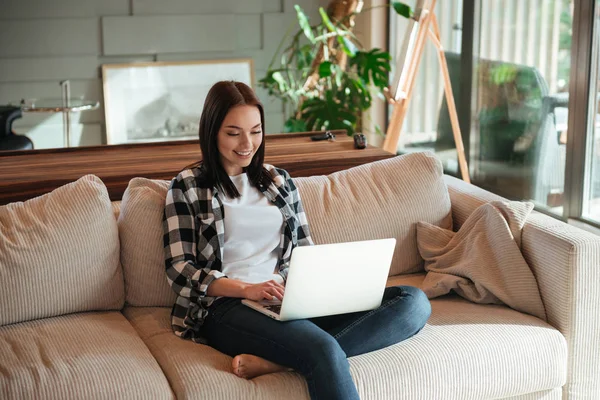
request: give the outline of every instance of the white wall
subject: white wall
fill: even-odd
[[[363,45],[366,49],[379,48],[389,52],[388,45],[388,36],[387,29],[389,8],[385,7],[389,2],[385,0],[365,0],[363,10],[366,10],[357,17],[355,33]],[[383,142],[384,136],[376,132],[376,125],[378,125],[384,134],[386,130],[386,119],[385,115],[387,111],[388,103],[384,100],[373,94],[373,99],[371,108],[362,115],[363,127],[363,131],[367,137],[368,143],[377,146],[381,146]]]
[[[0,0],[0,104],[35,98],[61,98],[60,80],[70,79],[72,97],[103,101],[100,66],[104,64],[143,61],[167,61],[221,59],[245,57],[253,57],[256,80],[262,78],[277,46],[290,25],[296,22],[294,4],[299,4],[311,17],[316,18],[319,5],[326,6],[327,1],[321,0],[62,0]],[[17,132],[30,134],[36,148],[64,147],[61,114],[27,113],[13,125]],[[105,143],[104,109],[95,110],[72,115],[72,145],[92,145]],[[265,105],[267,132],[281,132],[284,120],[281,103],[268,97],[266,93],[258,88],[257,93]]]

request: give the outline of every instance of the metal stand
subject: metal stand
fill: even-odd
[[[21,99],[18,106],[23,113],[62,113],[63,121],[63,135],[64,147],[71,147],[71,126],[70,122],[71,113],[75,113],[97,109],[100,102],[81,99],[71,100],[70,84],[69,80],[64,80],[59,83],[61,87],[61,99],[54,98],[48,99],[37,99],[29,101]]]
[[[63,122],[64,142],[67,148],[70,147],[70,111],[69,109],[71,100],[70,85],[70,80],[64,80],[60,82],[61,90],[62,105],[63,109],[62,113],[63,115]]]

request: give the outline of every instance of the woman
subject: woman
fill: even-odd
[[[167,279],[178,296],[172,311],[172,325],[176,335],[209,345],[233,357],[232,366],[234,374],[247,379],[263,374],[292,369],[305,376],[311,399],[359,399],[349,371],[348,357],[380,349],[403,340],[417,333],[425,324],[431,312],[430,304],[423,292],[413,287],[390,287],[385,290],[382,304],[377,310],[284,322],[276,321],[241,304],[241,300],[283,299],[286,275],[292,250],[295,246],[312,245],[307,221],[297,189],[286,171],[264,163],[264,113],[262,105],[250,87],[240,82],[223,81],[215,84],[208,93],[200,121],[199,137],[203,160],[183,170],[172,182],[167,195],[164,219],[164,238]]]

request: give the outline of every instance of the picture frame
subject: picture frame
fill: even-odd
[[[154,62],[115,64],[102,64],[102,72],[106,134],[107,144],[124,144],[197,139],[199,120],[207,93],[214,83],[223,80],[241,81],[253,88],[254,76],[254,67],[252,58],[234,59],[170,62]]]

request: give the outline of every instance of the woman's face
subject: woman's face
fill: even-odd
[[[256,106],[243,105],[231,108],[226,116],[218,133],[217,138],[217,147],[220,154],[221,163],[226,172],[230,176],[234,176],[243,173],[242,168],[246,167],[250,164],[252,159],[262,142],[263,137],[260,112]]]

